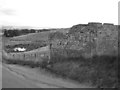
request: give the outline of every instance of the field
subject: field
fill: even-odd
[[[35,33],[24,35],[19,36],[11,38],[5,38],[7,37],[2,38],[5,39],[3,41],[5,45],[11,45],[22,44],[26,44],[32,42],[38,42],[42,40],[43,41],[48,41],[48,35],[51,33],[49,32],[43,32],[39,33]]]
[[[33,41],[46,40],[48,39],[48,36],[50,32],[48,31],[46,32],[37,33],[33,33],[31,34],[25,35],[14,37],[10,40],[13,40],[26,41]]]

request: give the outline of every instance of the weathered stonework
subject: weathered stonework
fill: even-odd
[[[63,55],[67,55],[69,56],[77,54],[79,54],[75,56],[79,56],[81,55],[86,57],[90,57],[96,55],[117,55],[118,51],[118,26],[111,24],[107,23],[101,24],[103,23],[91,23],[93,22],[86,24],[79,24],[72,27],[70,29],[67,35],[66,36],[64,34],[64,37],[66,37],[67,38],[63,38],[63,36],[59,37],[60,38],[54,38],[54,42],[53,40],[51,40],[53,45],[53,48],[61,49],[62,50],[66,50],[66,52],[71,52],[73,50],[75,54],[71,53],[72,54],[68,53]],[[56,52],[56,54],[58,50],[58,54],[62,54],[63,53],[59,53],[58,49]],[[62,35],[61,33],[60,35]]]

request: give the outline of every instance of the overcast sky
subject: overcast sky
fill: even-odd
[[[120,0],[0,0],[0,25],[4,25],[21,26],[29,26],[51,28],[59,28],[70,27],[76,24],[82,24],[80,23],[86,24],[89,22],[96,22],[107,23],[111,23],[118,24],[118,1]]]

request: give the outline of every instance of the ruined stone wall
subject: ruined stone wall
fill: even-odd
[[[114,25],[110,24],[103,24],[103,26],[98,33],[97,38],[97,45],[96,50],[97,48],[97,53],[98,55],[105,54],[114,55],[118,53],[118,27]]]
[[[73,54],[73,58],[75,56],[79,56],[81,55],[86,57],[90,57],[96,55],[117,55],[118,51],[118,26],[116,25],[111,24],[107,23],[101,24],[103,23],[89,23],[87,24],[79,24],[72,27],[71,27],[69,31],[66,35],[67,38],[62,38],[62,36],[58,38],[53,38],[55,39],[50,41],[52,41],[52,48],[54,48],[53,54],[52,55],[56,54],[61,55],[72,56]],[[58,50],[63,50],[62,52]],[[57,50],[54,49],[56,48]],[[64,54],[65,53],[67,54]]]

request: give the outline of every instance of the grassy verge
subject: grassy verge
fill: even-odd
[[[55,58],[52,58],[52,67],[48,68],[52,71],[57,74],[59,74],[65,77],[67,77],[71,79],[73,79],[81,83],[89,83],[94,86],[99,87],[117,87],[117,72],[118,68],[117,64],[118,60],[117,57],[113,56],[94,56],[93,58],[87,59],[82,58],[84,57],[72,58],[60,58],[56,56]]]
[[[55,74],[63,77],[64,78],[69,78],[77,81],[81,83],[88,83],[92,85],[93,86],[104,88],[118,87],[117,86],[117,77],[118,63],[117,65],[118,60],[117,57],[113,56],[95,56],[92,58],[88,59],[82,58],[84,57],[71,58],[67,58],[55,56],[55,57],[52,58],[52,62],[49,63],[52,66],[48,67],[48,63],[46,62],[39,63],[39,62],[36,63],[32,61],[14,60],[8,60],[3,58],[6,63],[13,64],[26,65],[32,67],[32,68],[37,67],[45,68],[47,70]],[[47,61],[46,59],[45,61]]]
[[[20,65],[25,66],[25,65],[30,67],[33,68],[38,67],[42,67],[42,68],[46,66],[47,64],[46,60],[45,62],[36,62],[32,61],[18,60],[19,59],[15,60],[7,59],[6,58],[2,57],[2,61],[3,63],[12,64],[16,64]]]

